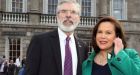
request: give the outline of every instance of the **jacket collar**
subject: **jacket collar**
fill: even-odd
[[[92,51],[87,60],[88,62],[92,62],[93,61],[95,56],[96,56],[96,54],[93,49],[93,53]]]
[[[96,54],[94,50],[93,49],[87,60],[88,62],[92,62],[93,61],[95,56],[96,56],[97,52]],[[109,57],[107,58],[110,59],[112,58],[110,57],[114,57],[115,53],[114,55],[114,51],[113,49],[111,53],[107,53],[111,56]]]

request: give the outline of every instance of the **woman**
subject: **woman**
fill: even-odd
[[[94,28],[93,30],[92,41],[92,45],[94,49],[93,51],[86,61],[84,61],[82,68],[83,72],[81,73],[84,75],[140,75],[140,57],[139,57],[137,52],[133,49],[126,48],[126,43],[123,31],[121,26],[118,21],[110,17],[105,17],[100,20]]]

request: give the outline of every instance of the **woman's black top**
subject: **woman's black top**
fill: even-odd
[[[103,66],[100,65],[94,62],[93,61],[92,71],[91,75],[112,75],[109,67],[108,64],[107,64]]]

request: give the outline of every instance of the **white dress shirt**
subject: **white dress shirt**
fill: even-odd
[[[70,47],[72,56],[72,65],[73,69],[72,67],[73,71],[73,75],[76,75],[77,73],[77,65],[78,61],[77,57],[77,53],[75,41],[73,34],[73,32],[69,37],[71,38],[69,42]],[[58,28],[59,39],[60,43],[61,54],[62,64],[62,75],[64,75],[64,68],[65,54],[65,49],[66,39],[67,35],[61,30]]]

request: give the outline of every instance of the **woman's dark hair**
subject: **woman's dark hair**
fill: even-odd
[[[100,24],[104,22],[109,22],[113,24],[114,25],[116,37],[120,37],[118,38],[122,39],[122,42],[124,46],[125,49],[127,46],[125,39],[125,37],[124,32],[120,23],[120,22],[115,19],[111,17],[104,17],[100,19],[93,29],[92,34],[92,45],[94,49],[94,50],[97,54],[100,50],[100,48],[98,46],[96,42],[96,35]]]

